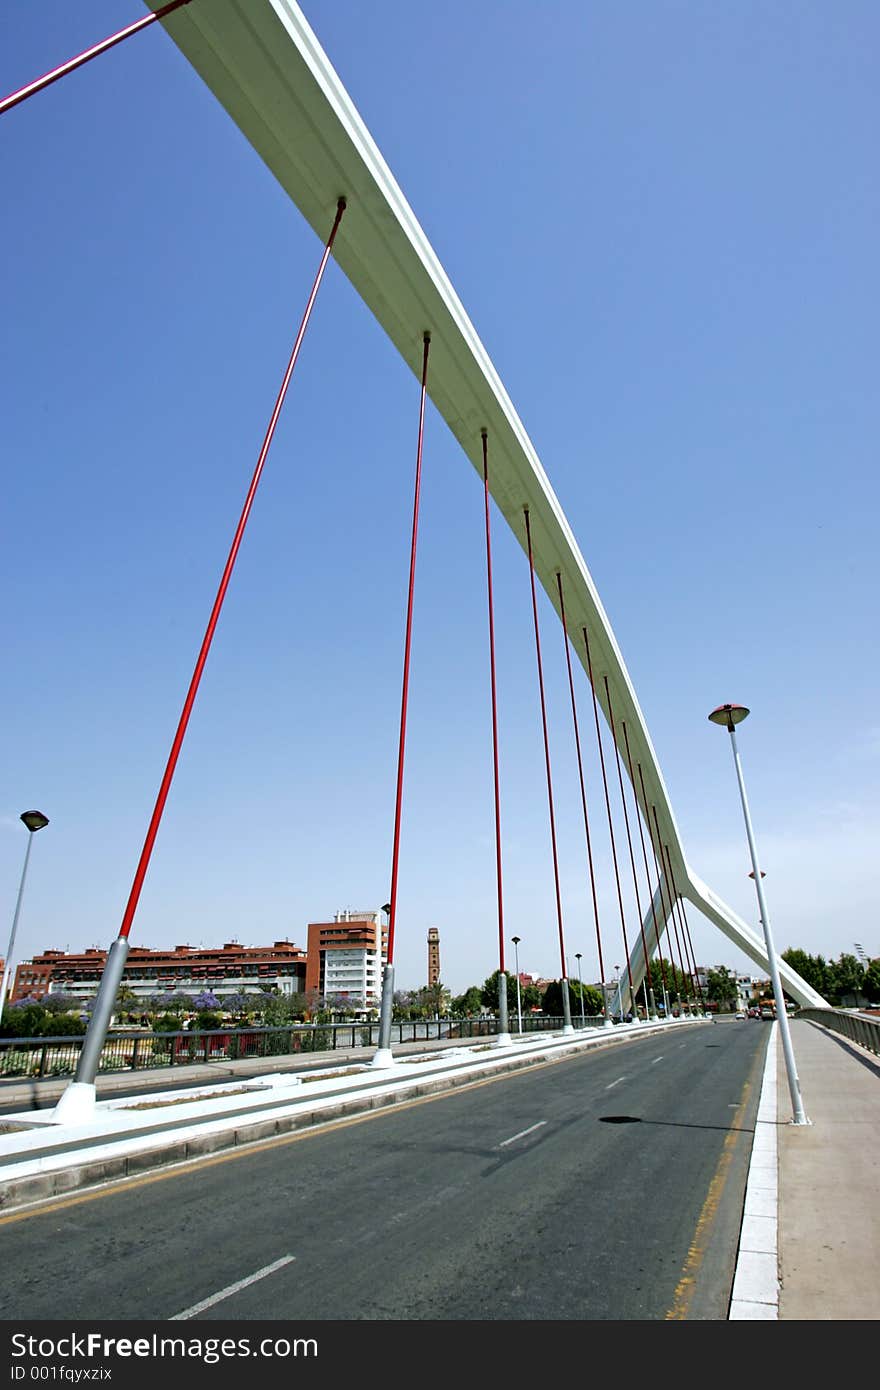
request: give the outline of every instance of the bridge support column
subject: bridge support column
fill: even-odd
[[[396,1065],[391,1049],[391,1030],[394,984],[394,964],[388,963],[384,966],[381,1004],[378,1046],[370,1065],[376,1068],[388,1069]]]
[[[512,1041],[509,1026],[507,990],[507,976],[504,970],[500,970],[498,978],[498,1004],[499,1032],[496,1039],[496,1047],[508,1047],[512,1045]]]
[[[95,1082],[103,1047],[129,952],[128,936],[120,935],[112,945],[109,951],[87,1033],[84,1040],[73,1082],[68,1085],[56,1104],[52,1117],[54,1122],[65,1124],[86,1124],[94,1119],[96,1092]]]

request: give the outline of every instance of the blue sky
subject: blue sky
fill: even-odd
[[[875,867],[878,833],[876,252],[877,8],[871,3],[499,3],[428,5],[315,0],[303,8],[448,271],[536,446],[588,562],[641,700],[693,868],[752,924],[758,919],[727,738],[705,715],[725,699],[753,708],[740,740],[777,944],[837,955],[857,941],[877,955]],[[174,729],[237,516],[321,249],[314,235],[170,40],[156,27],[2,118],[3,185],[7,192],[2,391],[4,655],[0,891],[10,925],[26,838],[18,813],[36,806],[51,818],[35,844],[16,953],[107,944],[115,937]],[[344,907],[378,907],[388,892],[418,387],[336,266],[329,268],[223,612],[132,934],[139,944],[305,941],[305,924]],[[400,986],[424,981],[427,927],[440,927],[443,980],[458,991],[497,965],[481,485],[438,416],[428,410],[396,960]],[[550,976],[558,961],[527,565],[496,517],[495,547],[507,935],[521,935],[520,966]],[[15,0],[0,16],[0,87],[8,91],[143,12],[133,0]],[[596,974],[561,638],[541,602],[567,945]],[[588,760],[606,961],[623,960],[593,746]],[[737,951],[691,910],[698,960],[743,964]],[[581,718],[589,716],[588,684],[578,680]],[[625,862],[629,933],[636,920]]]

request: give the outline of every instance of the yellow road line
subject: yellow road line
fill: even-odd
[[[732,1119],[731,1132],[725,1137],[720,1158],[701,1210],[680,1279],[675,1290],[672,1306],[665,1316],[665,1320],[683,1320],[687,1318],[695,1290],[697,1277],[702,1264],[741,1130],[745,1110],[751,1093],[754,1075],[761,1053],[759,1048],[749,1077],[745,1080],[740,1102]]]

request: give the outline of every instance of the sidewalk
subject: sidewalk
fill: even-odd
[[[793,1021],[792,1040],[809,1127],[787,1125],[792,1111],[781,1045],[777,1061],[779,1181],[779,1318],[786,1320],[875,1320],[880,1316],[880,1063],[867,1051],[811,1022]]]

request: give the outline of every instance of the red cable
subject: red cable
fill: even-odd
[[[426,332],[424,338],[418,431],[417,456],[414,499],[403,675],[393,844],[390,907],[388,933],[387,965],[392,965],[396,915],[405,746],[414,591],[418,529],[428,361],[430,334]]]
[[[340,197],[331,233],[328,239],[276,401],[229,553],[187,694],[137,868],[120,930],[120,936],[128,937],[186,730],[221,610],[259,482],[316,297],[345,207],[345,199]]]
[[[672,886],[671,896],[673,919],[675,924],[676,938],[679,943],[679,952],[685,974],[690,977],[691,987],[691,995],[696,1001],[696,990],[693,972],[687,950],[687,944],[684,936],[682,919],[677,895],[674,888],[671,869],[671,860],[668,845],[663,846],[665,870]]]
[[[668,985],[662,951],[662,932],[665,928],[665,920],[663,929],[658,926],[654,901],[654,893],[651,887],[651,882],[641,823],[640,819],[639,824],[647,880],[651,894],[652,912],[657,942],[658,955],[664,992],[668,995]],[[656,853],[651,832],[647,798],[641,764],[637,764],[642,794],[642,801],[645,819],[648,824],[649,835],[655,860],[655,869],[657,865]],[[662,887],[658,876],[658,885],[661,897],[661,907],[663,907]]]
[[[605,974],[599,920],[599,915],[592,849],[582,756],[570,650],[565,612],[561,573],[557,573],[557,580],[560,603],[560,612],[563,629],[571,702],[584,821],[589,871],[591,887],[600,971],[600,978],[604,984]]]
[[[650,973],[646,938],[645,938],[635,860],[629,822],[621,768],[619,747],[616,740],[613,712],[607,676],[603,676],[608,704],[610,725],[614,743],[618,777],[628,845],[641,938],[643,947],[648,988],[651,988]],[[632,992],[632,975],[630,966],[630,983]],[[633,785],[633,793],[635,797],[635,790]],[[625,725],[622,726],[625,734]],[[633,1007],[635,1012],[635,1001]]]
[[[168,4],[151,14],[129,25],[28,84],[0,100],[0,115],[51,85],[58,80],[124,40],[190,2],[190,0],[171,0]]]
[[[660,878],[660,884],[661,898],[664,902],[664,912],[667,916],[667,936],[670,943],[672,957],[673,971],[676,969],[673,951],[673,940],[678,952],[678,966],[683,982],[686,973],[684,969],[681,948],[671,895],[669,893],[669,905],[667,913],[664,897],[663,883],[667,872],[663,866],[662,840],[655,804],[651,808],[654,819],[658,849],[655,850]],[[672,931],[670,934],[669,925],[670,920],[672,925]]]
[[[665,845],[666,853],[680,923],[686,952],[691,970],[692,980],[695,985],[701,1006],[705,1013],[703,996],[699,978],[695,955],[687,921],[683,898],[678,892],[674,876],[669,846]]]
[[[598,706],[595,689],[587,629],[583,626],[582,631],[584,639],[592,697],[595,724],[609,831],[620,916],[625,955],[629,970],[629,954],[627,942],[624,911],[612,817],[598,711]],[[632,980],[630,971],[630,989],[632,995]],[[622,999],[619,1000],[622,1014]],[[633,998],[633,1008],[636,1003]]]
[[[638,799],[635,783],[632,759],[628,739],[627,727],[625,721],[620,721],[625,743],[629,775],[632,788],[636,815],[636,822],[638,827],[653,922],[659,945],[656,916],[650,884],[650,880]],[[653,981],[650,964],[650,958],[644,931],[644,924],[641,920],[641,933],[646,965],[647,982],[649,991],[653,993]]]
[[[635,865],[621,771],[619,751],[617,743],[609,685],[607,675],[603,675],[603,683],[605,688],[610,728],[615,754],[626,833],[628,844],[636,896],[636,902],[641,925],[641,911],[635,872]],[[633,1013],[637,1014],[637,1003],[633,982],[630,957],[627,953],[627,970],[630,984],[631,1006]]]
[[[497,896],[499,949],[499,971],[505,973],[505,961],[503,915],[502,860],[500,813],[500,791],[499,768],[495,642],[490,523],[490,506],[488,476],[488,451],[487,432],[484,428],[481,432],[483,459],[485,516],[489,633],[490,655],[494,786]]]
[[[545,757],[556,901],[559,940],[561,957],[562,980],[567,981],[562,911],[553,798],[549,744],[541,653],[535,580],[528,507],[524,509],[534,622]]]

